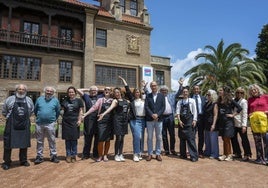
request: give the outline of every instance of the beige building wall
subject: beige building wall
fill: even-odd
[[[15,85],[22,83],[27,85],[29,91],[38,92],[42,93],[45,86],[54,86],[58,92],[66,92],[67,88],[72,85],[76,87],[81,87],[81,77],[78,75],[81,75],[82,66],[83,62],[83,58],[79,56],[74,56],[70,54],[63,54],[52,52],[54,53],[47,53],[35,51],[25,50],[13,50],[9,52],[4,48],[0,48],[0,53],[8,55],[21,56],[39,58],[41,59],[41,66],[40,81],[32,81],[5,79],[0,79],[1,84],[0,95],[0,101],[2,102],[8,95],[8,91],[14,91]],[[62,60],[69,61],[73,62],[72,77],[73,79],[71,83],[65,83],[59,82],[59,61]]]
[[[166,57],[156,56],[151,56],[151,65],[154,69],[154,74],[157,71],[163,71],[164,73],[165,85],[169,87],[170,91],[171,89],[171,70],[172,66],[170,66],[170,58]],[[154,75],[154,80],[156,80],[156,78]]]

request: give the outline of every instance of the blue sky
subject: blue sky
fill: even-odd
[[[223,39],[226,47],[232,43],[240,43],[242,47],[250,51],[250,56],[254,56],[257,42],[259,41],[258,36],[264,24],[268,24],[268,0],[181,0],[145,0],[145,4],[151,17],[151,26],[154,28],[151,34],[151,54],[159,56],[170,57],[171,59],[172,71],[172,89],[176,89],[178,86],[177,80],[190,68],[198,64],[198,62],[194,61],[194,56],[203,51],[205,45],[213,45],[215,48],[222,38]],[[87,0],[87,2],[92,2],[92,0]]]

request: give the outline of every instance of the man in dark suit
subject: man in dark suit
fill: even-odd
[[[201,93],[200,88],[198,85],[194,85],[193,88],[193,93],[192,97],[195,101],[196,103],[196,107],[198,115],[196,127],[197,127],[198,135],[198,148],[199,158],[203,158],[204,156],[203,157],[204,137],[204,120],[203,110],[206,100],[206,98],[199,93]]]
[[[152,92],[147,95],[146,98],[145,102],[146,120],[148,139],[147,137],[148,151],[148,156],[146,160],[149,161],[152,159],[153,149],[153,136],[155,130],[156,141],[156,143],[155,150],[156,158],[158,161],[162,161],[161,154],[162,131],[162,117],[163,113],[165,110],[165,98],[163,94],[159,93],[158,92],[158,87],[156,82],[152,81],[150,84],[150,89],[151,87]]]

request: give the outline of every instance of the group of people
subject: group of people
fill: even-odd
[[[7,98],[4,103],[2,113],[6,118],[6,124],[4,134],[4,151],[2,169],[9,170],[11,163],[11,154],[12,148],[20,148],[19,158],[21,166],[29,166],[30,164],[27,160],[27,149],[30,145],[30,128],[31,124],[30,117],[34,113],[36,117],[36,124],[35,128],[37,144],[36,148],[37,154],[34,163],[39,164],[44,162],[43,152],[44,144],[44,138],[47,137],[50,151],[50,162],[59,163],[56,147],[56,124],[58,117],[62,114],[62,137],[65,141],[66,157],[66,163],[76,162],[78,140],[80,136],[80,124],[84,122],[84,145],[82,153],[82,161],[93,157],[98,162],[102,161],[107,162],[110,142],[115,136],[114,149],[114,160],[118,162],[125,161],[124,154],[124,138],[128,131],[128,123],[133,137],[133,161],[138,162],[143,159],[145,130],[147,130],[147,161],[154,159],[162,161],[161,155],[179,155],[175,150],[175,119],[178,119],[178,134],[180,141],[180,158],[185,159],[189,156],[192,162],[196,162],[200,158],[208,157],[222,161],[231,161],[234,157],[249,160],[252,156],[250,145],[247,134],[248,120],[257,121],[257,112],[262,112],[266,118],[267,127],[268,102],[268,95],[263,94],[261,88],[256,84],[249,86],[249,99],[245,100],[246,92],[242,87],[236,88],[234,96],[229,87],[221,87],[217,91],[210,89],[206,92],[206,96],[202,96],[199,85],[194,86],[190,96],[190,88],[182,86],[183,80],[179,79],[180,89],[175,94],[169,93],[168,86],[158,86],[154,80],[150,84],[151,93],[147,89],[147,83],[142,82],[142,89],[136,88],[131,91],[125,79],[119,76],[125,87],[125,94],[122,93],[121,88],[117,87],[112,90],[110,87],[105,87],[102,94],[98,95],[98,87],[92,86],[88,89],[77,89],[72,86],[67,89],[67,97],[61,104],[54,95],[56,91],[54,87],[49,86],[44,88],[44,96],[40,96],[35,103],[27,96],[27,86],[23,84],[16,85],[15,94]],[[257,131],[253,129],[253,135],[256,147],[257,163],[266,164],[268,157],[268,141],[267,130]],[[223,155],[219,156],[219,135],[223,141]],[[239,133],[242,141],[243,155],[237,138]],[[198,138],[198,144],[196,144],[196,134]],[[153,142],[155,137],[155,148]],[[81,98],[77,98],[78,93]]]
[[[187,158],[186,151],[186,143],[187,141],[189,154],[192,161],[196,161],[200,158],[208,157],[211,159],[216,159],[222,161],[231,161],[235,158],[239,158],[247,162],[252,156],[250,144],[248,137],[247,130],[248,126],[251,126],[256,148],[257,157],[255,162],[261,164],[268,164],[268,126],[267,122],[268,108],[268,95],[263,94],[262,89],[256,84],[248,86],[248,101],[246,98],[246,92],[244,88],[239,87],[233,92],[230,88],[226,86],[218,88],[217,91],[210,89],[206,92],[206,97],[201,96],[199,86],[193,86],[193,95],[189,98],[189,88],[185,86],[182,90],[182,98],[177,103],[176,113],[179,123],[180,151],[180,158]],[[223,155],[219,156],[219,136],[221,136],[223,143]],[[238,135],[240,136],[242,143],[243,155],[238,141]],[[198,148],[196,145],[195,140],[196,130],[198,133]]]

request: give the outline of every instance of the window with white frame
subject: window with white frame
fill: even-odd
[[[72,82],[72,63],[71,61],[67,61],[61,60],[59,63],[59,81],[62,82]]]
[[[41,65],[41,60],[40,58],[28,57],[21,56],[7,55],[2,55],[4,56],[0,56],[0,78],[14,79],[25,80],[38,80],[40,79]]]
[[[130,14],[133,16],[137,16],[138,12],[138,5],[137,0],[131,0],[130,3]]]
[[[125,0],[120,0],[119,5],[121,8],[122,13],[125,13]]]
[[[96,46],[107,47],[107,31],[102,29],[96,29]]]
[[[156,81],[158,85],[165,85],[164,72],[165,71],[156,71]]]

